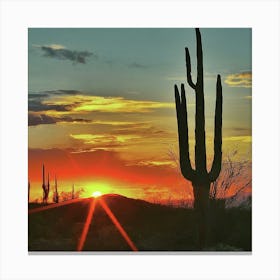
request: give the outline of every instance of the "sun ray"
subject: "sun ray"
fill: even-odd
[[[123,237],[129,246],[133,251],[138,251],[138,250],[135,245],[130,238],[120,223],[110,209],[105,201],[101,198],[100,197],[99,201],[101,205],[109,217],[112,221]]]
[[[92,221],[93,214],[95,209],[96,201],[96,199],[92,199],[92,202],[91,202],[89,211],[86,219],[82,233],[77,247],[77,251],[82,251],[88,233],[89,227]]]

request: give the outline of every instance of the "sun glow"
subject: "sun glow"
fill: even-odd
[[[101,196],[103,194],[99,191],[96,191],[92,193],[92,197],[96,198]]]
[[[101,179],[95,179],[97,180],[80,183],[83,185],[85,191],[82,195],[83,198],[94,197],[93,193],[98,192],[102,193],[101,194],[101,195],[112,194],[117,194],[122,195],[128,197],[134,197],[138,194],[132,190],[131,190],[130,186],[127,185],[123,183],[121,183],[117,181],[112,181]]]

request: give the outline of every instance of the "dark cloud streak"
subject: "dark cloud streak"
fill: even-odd
[[[79,118],[72,118],[67,116],[61,117],[52,117],[45,114],[41,114],[37,115],[38,114],[33,114],[29,113],[28,116],[28,126],[34,126],[46,124],[55,124],[60,122],[77,123],[90,123],[91,121],[91,120]]]
[[[92,52],[86,51],[77,51],[71,50],[64,48],[60,48],[58,49],[51,46],[40,46],[40,48],[43,52],[43,56],[46,57],[53,58],[61,60],[69,60],[73,62],[73,64],[79,64],[77,63],[85,64],[88,57],[93,56],[97,59],[97,55],[93,54]]]
[[[134,62],[130,64],[128,64],[129,69],[130,68],[143,69],[147,69],[148,67],[149,66],[145,65],[135,62]]]
[[[29,93],[28,95],[28,99],[31,100],[39,99],[40,100],[44,98],[56,95],[76,95],[83,94],[85,95],[87,93],[82,93],[81,91],[75,90],[65,90],[60,89],[56,90],[53,90],[45,91],[34,93]]]
[[[72,110],[74,106],[68,105],[59,105],[45,104],[40,100],[29,100],[28,106],[28,110],[31,111],[35,112],[48,111],[66,112],[68,112]]]

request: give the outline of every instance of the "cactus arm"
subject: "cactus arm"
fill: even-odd
[[[197,87],[199,87],[203,94],[203,78],[204,80],[203,73],[203,53],[202,49],[201,34],[198,27],[197,29],[196,27],[196,31],[197,49],[197,83]]]
[[[194,177],[194,170],[192,169],[189,154],[188,128],[187,111],[185,92],[184,86],[185,85],[181,84],[181,99],[180,96],[179,91],[176,85],[175,86],[175,96],[176,106],[177,118],[178,130],[179,140],[180,162],[180,166],[182,174],[186,179],[192,181]]]
[[[222,155],[222,105],[223,101],[222,90],[221,79],[220,75],[217,76],[216,91],[216,98],[215,119],[215,124],[214,145],[214,157],[211,170],[209,173],[209,178],[211,182],[215,181],[219,175],[221,169]]]
[[[193,83],[191,73],[191,64],[189,52],[188,48],[185,48],[186,65],[187,76],[187,80],[190,87],[194,89],[195,89],[196,85]]]

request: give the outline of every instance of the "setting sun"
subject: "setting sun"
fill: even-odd
[[[96,198],[102,195],[100,191],[96,191],[92,193],[92,197],[95,197]]]

